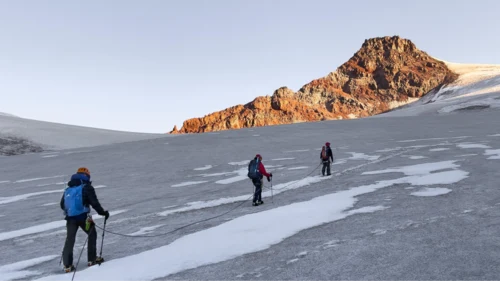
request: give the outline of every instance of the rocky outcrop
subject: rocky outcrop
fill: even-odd
[[[170,133],[196,133],[291,123],[365,117],[381,113],[419,98],[438,86],[449,83],[457,79],[458,75],[449,70],[444,63],[431,57],[426,53],[420,50],[409,40],[395,36],[367,39],[353,57],[335,71],[322,78],[311,81],[296,92],[284,87],[275,90],[272,96],[266,96],[258,97],[250,103],[236,106],[198,118],[186,120],[180,130],[174,130]]]

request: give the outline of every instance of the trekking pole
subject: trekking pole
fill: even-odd
[[[100,254],[99,255],[102,261],[102,252],[103,248],[104,236],[106,231],[105,231],[107,219],[105,219],[103,229],[101,244]],[[99,262],[99,267],[101,264],[101,262]]]

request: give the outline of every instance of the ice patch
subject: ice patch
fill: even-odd
[[[288,264],[294,263],[300,260],[299,259],[299,258],[296,258],[289,260],[285,263]]]
[[[367,160],[371,161],[376,160],[381,156],[379,155],[372,155],[374,156],[367,155],[363,153],[350,152],[346,152],[353,155],[347,159],[356,160]]]
[[[0,184],[8,183],[11,182],[7,180],[5,181],[0,181]]]
[[[33,259],[27,260],[6,265],[0,266],[0,276],[1,280],[6,281],[17,279],[23,279],[32,276],[40,274],[40,272],[34,271],[28,271],[24,269],[46,262],[50,261],[60,256],[57,255],[49,255],[51,256],[46,256]]]
[[[500,134],[495,134],[491,135],[487,135],[489,136],[492,137],[500,137]]]
[[[257,134],[251,136],[257,137],[261,136]]]
[[[493,160],[493,159],[498,160],[500,160],[500,149],[496,149],[494,150],[486,150],[484,154],[484,155],[489,156],[491,157],[487,158]],[[493,156],[490,156],[491,155]]]
[[[272,159],[269,161],[280,161],[289,160],[293,160],[296,158],[275,158],[277,159]]]
[[[208,182],[209,181],[187,181],[189,182],[185,182],[178,184],[173,185],[170,187],[181,187],[186,186],[195,185]]]
[[[61,227],[65,227],[67,221],[63,220],[58,221],[37,225],[30,227],[18,230],[0,233],[0,241],[2,241],[10,239],[27,235],[39,233],[50,230],[56,229]],[[112,216],[126,212],[127,210],[119,210],[117,211],[109,212]],[[104,218],[101,216],[96,216],[92,219],[97,220]]]
[[[309,149],[303,149],[301,150],[294,150],[284,151],[284,153],[288,153],[303,152],[307,152],[311,150]]]
[[[437,196],[446,194],[452,191],[451,189],[445,188],[425,188],[421,190],[416,192],[411,193],[411,195],[415,196],[426,197]]]
[[[288,168],[288,170],[296,170],[307,169],[310,167],[306,166],[298,166],[300,167],[296,167]]]
[[[462,155],[458,155],[454,157],[464,157],[475,156],[479,154],[464,154]]]
[[[483,144],[467,144],[463,143],[465,144],[457,144],[457,147],[464,149],[478,148],[481,149],[487,149],[492,148],[488,146]]]
[[[234,197],[230,197],[207,201],[202,201],[190,202],[186,206],[176,209],[168,210],[158,213],[159,216],[167,216],[171,214],[207,208],[249,200],[252,196],[252,194],[243,195]],[[280,184],[273,186],[273,194],[270,190],[262,192],[262,198],[274,196],[288,190],[296,189],[316,183],[321,181],[332,177],[322,177],[317,176],[313,177],[308,177],[301,180],[292,181],[287,183]]]
[[[206,165],[206,166],[193,169],[196,171],[199,171],[211,169],[213,166],[211,165]]]
[[[15,183],[22,183],[35,181],[49,179],[64,177],[66,176],[64,175],[57,175],[59,176],[46,177],[34,178],[28,179],[24,179],[13,182]]]
[[[161,227],[165,225],[163,224],[159,224],[161,225],[158,225],[147,227],[142,228],[138,231],[130,234],[128,235],[135,236],[146,235],[151,233],[156,229]]]

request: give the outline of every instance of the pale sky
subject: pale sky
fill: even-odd
[[[0,111],[32,119],[100,128],[141,132],[165,133],[176,125],[180,128],[184,120],[205,115],[235,105],[250,102],[257,96],[270,95],[279,87],[286,86],[296,91],[303,85],[334,70],[352,56],[367,38],[398,35],[411,40],[421,49],[433,56],[450,62],[500,64],[500,38],[498,34],[500,1],[430,1],[376,0],[354,1],[312,0],[209,0],[205,1],[175,0],[105,0],[68,0],[1,0],[0,5]]]

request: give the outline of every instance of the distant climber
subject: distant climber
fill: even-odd
[[[333,155],[332,151],[330,147],[330,143],[328,142],[326,142],[325,146],[322,147],[322,150],[320,156],[321,161],[323,165],[322,170],[322,175],[325,176],[325,169],[326,171],[326,175],[329,176],[331,175],[330,166],[332,162],[333,164]],[[330,161],[331,158],[331,163]]]
[[[103,209],[98,200],[94,188],[90,179],[90,173],[87,168],[83,167],[78,169],[76,174],[72,175],[71,179],[68,184],[61,199],[60,206],[65,215],[67,234],[66,240],[63,251],[63,255],[64,271],[68,273],[75,270],[73,263],[73,249],[77,232],[79,227],[88,234],[88,247],[87,251],[88,257],[88,267],[105,261],[102,257],[97,257],[96,250],[96,245],[97,235],[93,221],[90,215],[90,205],[94,208],[99,215],[104,216],[106,221],[109,217],[109,212]]]
[[[251,179],[254,186],[255,187],[253,199],[253,206],[257,206],[264,203],[261,197],[263,180],[263,176],[266,176],[268,182],[271,181],[272,173],[267,173],[267,172],[262,162],[262,156],[258,153],[253,160],[251,160],[248,166],[248,177]]]

